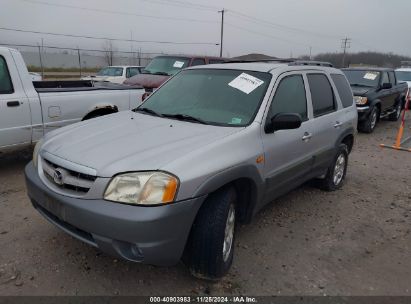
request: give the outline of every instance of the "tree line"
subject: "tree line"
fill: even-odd
[[[401,61],[411,61],[411,57],[399,55],[391,53],[367,52],[360,52],[358,53],[349,53],[345,55],[345,67],[352,66],[362,66],[360,65],[369,66],[381,67],[396,68],[401,67]],[[316,55],[311,60],[330,62],[336,67],[341,68],[343,61],[343,53],[324,53]],[[310,56],[302,56],[301,59],[308,60]]]

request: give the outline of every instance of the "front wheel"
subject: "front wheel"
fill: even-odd
[[[194,276],[204,279],[214,280],[220,278],[226,274],[230,268],[233,260],[234,240],[236,221],[236,208],[235,204],[236,198],[236,193],[234,188],[226,188],[218,191],[210,195],[201,207],[193,225],[187,245],[183,260]]]
[[[377,107],[373,107],[370,114],[369,115],[368,119],[360,124],[358,126],[359,131],[366,133],[372,133],[374,130],[377,124],[379,117],[379,110]]]
[[[319,187],[326,191],[334,191],[341,188],[346,175],[348,162],[348,147],[344,144],[340,144],[336,155],[328,169],[325,179],[318,180]]]

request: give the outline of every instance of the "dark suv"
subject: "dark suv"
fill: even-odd
[[[381,118],[388,118],[389,120],[396,121],[398,120],[405,103],[405,97],[408,87],[406,83],[398,83],[393,69],[383,68],[351,68],[347,69],[342,69],[348,80],[352,89],[358,112],[358,130],[367,133],[372,133]]]

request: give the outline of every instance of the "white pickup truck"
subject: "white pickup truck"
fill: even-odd
[[[145,89],[108,83],[101,83],[89,81],[55,81],[33,82],[19,51],[8,48],[0,47],[0,151],[8,150],[30,145],[37,141],[47,132],[63,126],[96,117],[135,108],[141,103]]]

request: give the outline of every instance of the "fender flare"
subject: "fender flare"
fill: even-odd
[[[223,171],[221,171],[210,177],[197,188],[193,196],[196,197],[207,195],[219,189],[228,184],[245,179],[250,185],[250,194],[249,201],[246,201],[246,208],[244,211],[244,218],[245,222],[249,222],[255,210],[256,205],[263,199],[265,188],[265,183],[256,166],[248,164],[232,167],[231,167]]]

